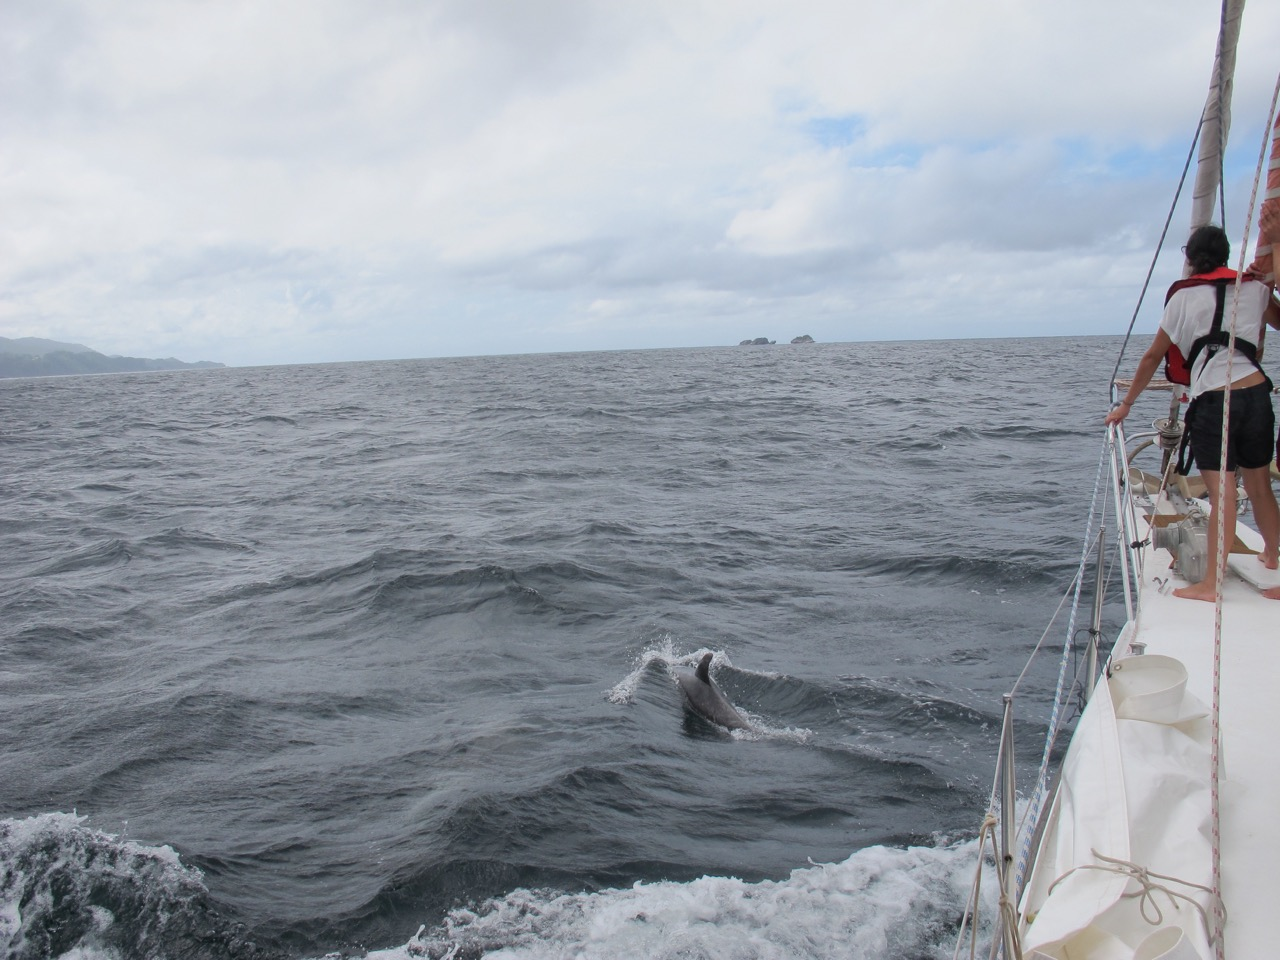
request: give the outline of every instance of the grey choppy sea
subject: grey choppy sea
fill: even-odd
[[[291,957],[371,951],[386,957],[948,958],[969,882],[996,746],[1000,702],[1076,569],[1117,338],[806,345],[493,357],[0,381],[0,942],[12,957]],[[732,735],[685,713],[672,674],[711,651],[715,678],[752,724]]]

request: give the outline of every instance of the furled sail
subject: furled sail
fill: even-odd
[[[1229,133],[1231,113],[1230,108],[1238,42],[1245,0],[1228,0],[1224,8],[1209,90],[1202,116],[1196,177],[1193,194],[1191,230],[1214,221],[1216,202],[1220,187],[1224,153]]]

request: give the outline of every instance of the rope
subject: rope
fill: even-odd
[[[973,921],[968,950],[970,960],[975,960],[977,947],[977,914],[980,903],[984,857],[984,851],[990,846],[993,858],[998,865],[1000,858],[996,836],[1000,821],[991,806],[985,816],[978,839],[977,870],[965,913],[962,919],[952,960],[959,960],[966,929],[972,916]],[[1009,937],[1005,943],[1009,948],[1009,955],[1005,960],[1023,960],[1023,956],[1018,928],[1015,898],[1007,888],[1003,870],[995,870],[1000,889],[998,909],[1001,918],[997,928]],[[998,936],[990,946],[993,957],[1001,941]]]
[[[1140,885],[1140,890],[1122,894],[1123,899],[1140,898],[1139,913],[1145,921],[1154,927],[1164,923],[1164,914],[1154,896],[1156,892],[1166,894],[1175,910],[1179,909],[1177,901],[1185,901],[1197,910],[1209,941],[1220,949],[1222,941],[1222,929],[1226,919],[1226,908],[1215,888],[1156,873],[1135,862],[1105,856],[1092,849],[1091,854],[1103,863],[1097,864],[1082,864],[1061,875],[1049,886],[1048,895],[1061,883],[1076,872],[1088,870],[1110,873],[1124,876]],[[1190,895],[1170,888],[1170,883],[1208,894],[1213,910],[1213,920],[1201,904]]]
[[[1226,491],[1225,486],[1233,381],[1232,373],[1240,292],[1245,266],[1245,257],[1260,184],[1266,161],[1272,126],[1280,93],[1280,76],[1278,76],[1254,179],[1241,243],[1238,251],[1239,263],[1234,287],[1227,353],[1226,386],[1224,390],[1218,500],[1216,512],[1215,605],[1211,718],[1212,726],[1210,760],[1211,788],[1212,870],[1215,911],[1222,908],[1223,914],[1218,919],[1225,926],[1225,908],[1221,899],[1220,744],[1220,715],[1223,591],[1229,546],[1226,541],[1225,512],[1221,509],[1227,495],[1236,496],[1236,490]],[[1216,943],[1216,955],[1221,960],[1225,953],[1220,938]]]
[[[977,869],[964,915],[962,917],[953,960],[958,960],[965,935],[971,916],[973,920],[973,934],[970,938],[969,957],[973,960],[976,954],[977,938],[977,912],[980,903],[983,867],[983,852],[988,842],[994,847],[994,832],[998,825],[998,819],[993,810],[989,808],[980,830],[978,841]]]

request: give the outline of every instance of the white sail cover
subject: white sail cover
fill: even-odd
[[[1062,769],[1062,780],[1021,910],[1028,922],[1022,941],[1025,956],[1063,960],[1210,960],[1209,930],[1212,875],[1210,783],[1210,728],[1204,706],[1186,691],[1186,668],[1170,656],[1127,657],[1112,664],[1112,680],[1101,680],[1075,732]],[[1145,883],[1134,876],[1148,870]]]

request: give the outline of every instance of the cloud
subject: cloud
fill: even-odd
[[[58,336],[116,353],[160,353],[259,363],[488,352],[733,343],[749,334],[824,339],[1114,330],[1149,256],[1206,89],[1217,19],[1192,1],[1058,4],[913,0],[895,4],[689,0],[409,0],[252,2],[12,0],[0,15],[0,334]],[[1239,218],[1269,100],[1280,12],[1258,3],[1246,12],[1237,76],[1231,214]]]

